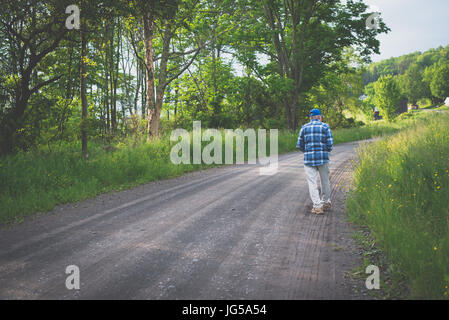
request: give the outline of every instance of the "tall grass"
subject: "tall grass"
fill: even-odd
[[[409,281],[412,298],[447,299],[449,282],[449,114],[433,113],[428,115],[426,121],[390,137],[362,147],[358,153],[358,159],[354,174],[354,187],[347,202],[349,216],[353,221],[369,226],[378,242],[385,252],[388,258]]]
[[[178,176],[190,171],[202,169],[209,166],[203,164],[191,165],[187,164],[175,165],[170,160],[170,152],[174,143],[169,141],[169,136],[164,136],[147,143],[138,143],[134,145],[133,139],[118,143],[106,149],[102,143],[89,142],[89,160],[81,159],[80,152],[81,146],[77,143],[66,143],[59,149],[53,147],[53,152],[43,149],[39,151],[25,152],[0,158],[0,223],[12,221],[19,221],[26,215],[33,212],[51,210],[56,204],[75,201],[91,197],[103,192],[131,187],[151,181]],[[383,134],[397,132],[403,124],[377,122],[377,123],[359,128],[343,129],[333,131],[335,144],[364,139]],[[295,151],[298,132],[279,131],[278,148],[279,153]],[[269,149],[269,139],[267,139],[267,149]],[[247,158],[247,148],[245,148],[245,158]]]

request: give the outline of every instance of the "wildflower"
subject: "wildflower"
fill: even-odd
[[[435,251],[439,250],[438,249],[435,245],[433,249],[435,250],[433,251]]]
[[[390,183],[388,187],[391,188],[392,186]]]
[[[440,186],[436,186],[438,187],[435,189],[440,190]]]

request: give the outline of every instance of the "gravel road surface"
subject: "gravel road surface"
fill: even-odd
[[[280,155],[278,173],[272,176],[261,176],[256,165],[233,165],[196,172],[174,179],[149,183],[130,190],[108,193],[80,202],[58,206],[50,212],[36,215],[17,225],[0,227],[0,299],[343,299],[360,298],[354,291],[354,283],[345,275],[360,262],[344,212],[344,191],[340,188],[346,185],[349,177],[350,160],[358,143],[336,145],[331,155],[332,209],[321,216],[310,214],[311,205],[301,152]],[[80,269],[80,290],[66,289],[66,268],[74,264]]]

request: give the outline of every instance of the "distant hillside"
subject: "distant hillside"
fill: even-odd
[[[438,63],[449,61],[449,45],[445,47],[441,46],[435,49],[431,49],[422,53],[420,51],[396,57],[393,57],[382,61],[370,64],[363,76],[364,85],[377,81],[380,76],[391,75],[404,75],[409,68],[411,64],[416,63],[418,64],[421,70],[425,70],[426,68]]]

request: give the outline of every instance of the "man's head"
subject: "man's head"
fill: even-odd
[[[317,119],[321,121],[322,121],[322,117],[321,112],[320,110],[315,108],[315,109],[310,110],[309,114],[310,120]]]

